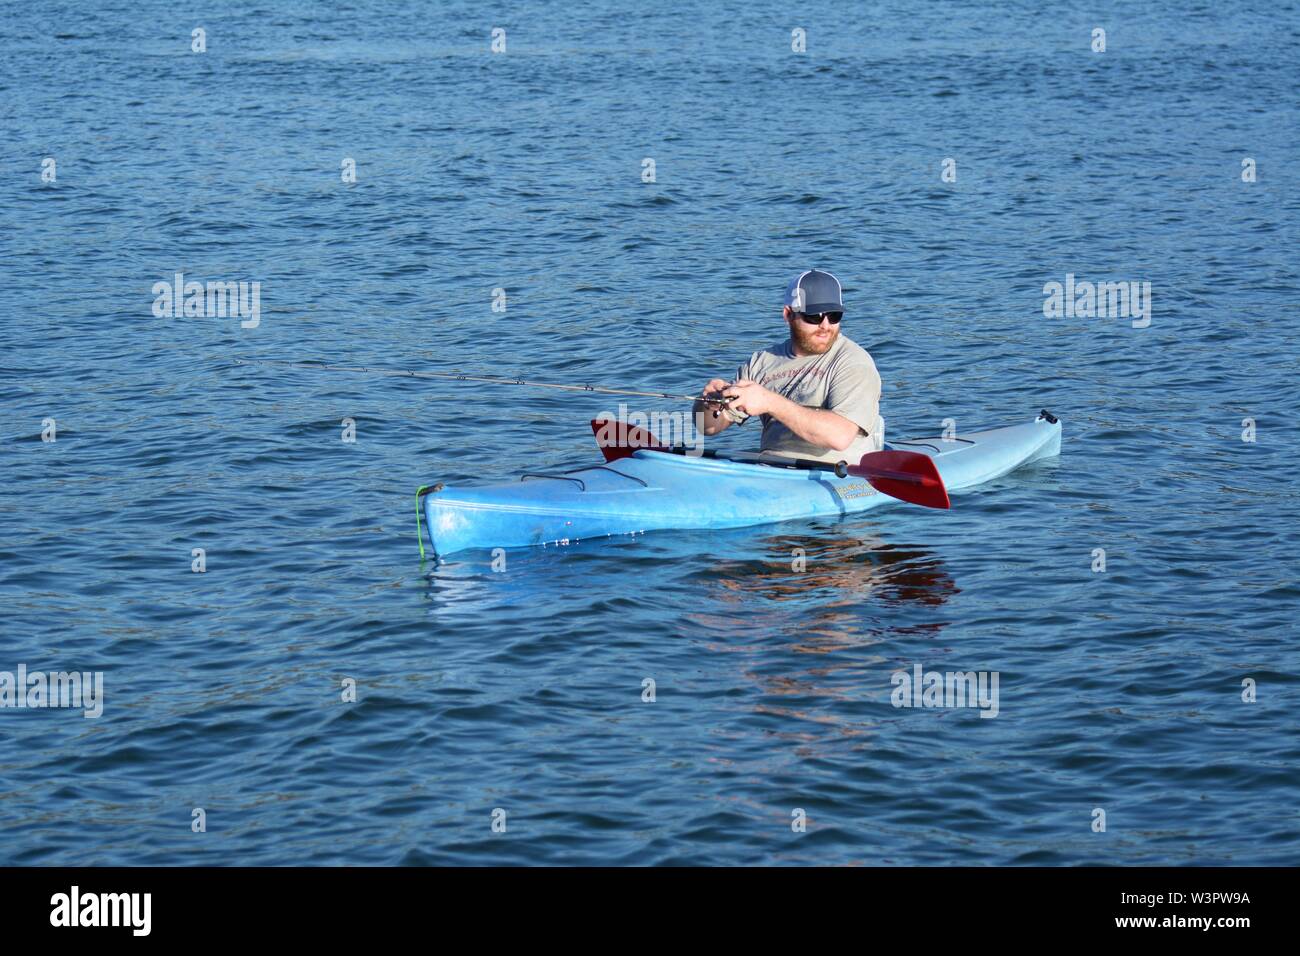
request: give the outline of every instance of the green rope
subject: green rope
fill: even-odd
[[[422,486],[417,490],[416,497],[417,527],[417,540],[419,544],[419,551],[421,560],[425,560],[425,550],[423,546],[422,535],[422,522],[421,499],[422,496],[430,486]]]

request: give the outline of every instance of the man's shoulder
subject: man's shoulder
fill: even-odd
[[[855,359],[864,358],[870,359],[870,356],[866,349],[855,341],[841,333],[839,340],[841,344],[841,355],[844,357],[850,357]]]
[[[852,365],[867,365],[874,369],[875,363],[868,351],[856,342],[841,334],[840,339],[840,347],[834,359],[837,364],[842,363]]]

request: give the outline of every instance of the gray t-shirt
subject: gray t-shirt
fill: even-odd
[[[796,356],[790,341],[754,353],[748,362],[739,367],[738,378],[752,380],[802,406],[830,410],[858,424],[860,431],[851,448],[841,451],[814,446],[804,441],[771,415],[762,415],[761,451],[831,462],[843,460],[855,462],[865,454],[883,448],[884,422],[879,413],[881,381],[873,360],[864,349],[841,333],[832,347],[824,355]]]

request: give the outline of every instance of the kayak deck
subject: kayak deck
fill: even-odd
[[[472,548],[509,548],[573,542],[580,539],[667,529],[722,529],[804,518],[856,513],[896,499],[877,492],[866,479],[779,466],[780,457],[747,455],[699,457],[641,449],[629,458],[567,471],[525,475],[520,480],[457,488],[434,485],[420,501],[435,554],[442,555]],[[888,448],[930,455],[950,492],[991,480],[1025,464],[1059,454],[1061,427],[1056,418],[1041,416],[1032,423],[966,434],[952,439],[936,437],[886,443]]]

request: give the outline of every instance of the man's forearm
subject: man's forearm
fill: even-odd
[[[857,424],[844,417],[826,409],[814,409],[799,405],[780,395],[774,395],[769,413],[799,437],[810,444],[837,450],[846,450],[857,437],[860,430]]]
[[[724,415],[713,416],[716,406],[697,401],[693,406],[693,412],[697,430],[708,436],[716,435],[727,428],[731,424],[731,420]]]

